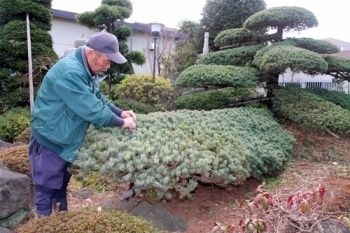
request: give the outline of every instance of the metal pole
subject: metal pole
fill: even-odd
[[[28,59],[28,64],[29,72],[28,70],[29,76],[29,86],[30,104],[30,109],[31,113],[33,111],[34,103],[34,95],[33,86],[32,67],[32,57],[31,44],[30,25],[29,17],[29,13],[27,11],[26,18],[26,25],[27,33]]]
[[[156,64],[155,66],[156,62],[156,48],[157,50],[156,42],[157,38],[158,37],[154,36],[154,54],[153,69],[153,81],[155,84],[155,72]]]

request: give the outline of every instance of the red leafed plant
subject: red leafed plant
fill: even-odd
[[[246,232],[250,233],[271,232],[282,232],[287,228],[292,228],[300,232],[314,232],[321,229],[322,227],[321,221],[332,218],[329,216],[325,216],[321,209],[325,193],[325,189],[322,185],[318,185],[313,191],[298,191],[292,194],[284,195],[278,192],[273,195],[265,189],[265,182],[255,189],[255,196],[248,200],[244,200],[238,203],[239,208],[234,210],[238,210],[242,211],[241,218],[237,226],[233,224],[226,226],[216,222],[215,225],[211,232]]]

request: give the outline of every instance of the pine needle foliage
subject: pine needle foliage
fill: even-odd
[[[207,110],[228,108],[231,104],[242,98],[247,97],[256,97],[256,92],[251,88],[238,88],[226,87],[228,88],[223,88],[215,90],[211,90],[204,92],[196,93],[187,95],[183,95],[177,98],[175,102],[176,109],[201,110]]]
[[[322,88],[317,88],[315,87],[311,89],[308,89],[310,92],[318,96],[327,101],[329,101],[335,104],[340,106],[345,109],[350,110],[350,95],[345,93],[346,92],[332,91]]]
[[[324,131],[329,130],[338,134],[350,135],[350,111],[320,97],[310,92],[299,87],[291,86],[283,89],[279,89],[274,92],[278,98],[275,99],[273,103],[273,110],[276,115],[277,116],[292,122],[297,126],[307,130],[311,130]]]
[[[129,131],[118,128],[112,128],[90,129],[86,137],[82,148],[77,154],[75,164],[79,167],[77,177],[83,179],[96,171],[113,186],[126,182],[133,182],[137,188],[156,190],[159,198],[172,198],[171,190],[175,190],[180,198],[191,197],[191,193],[197,186],[199,181],[219,185],[224,187],[241,183],[250,177],[262,179],[265,174],[272,174],[283,170],[288,162],[295,141],[293,136],[279,125],[268,110],[245,107],[245,108],[226,109],[207,111],[198,111],[182,110],[171,112],[157,112],[137,116],[137,130]]]

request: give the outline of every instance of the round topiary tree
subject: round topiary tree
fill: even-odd
[[[275,7],[260,11],[247,18],[242,28],[231,29],[220,32],[215,39],[215,45],[223,50],[209,53],[200,59],[197,68],[191,67],[181,73],[176,83],[177,89],[190,88],[219,88],[237,86],[255,78],[256,82],[265,86],[268,96],[273,96],[273,90],[278,87],[278,79],[279,75],[289,68],[294,72],[302,72],[313,75],[318,74],[326,74],[331,75],[338,79],[345,80],[350,80],[350,59],[335,56],[331,53],[339,52],[339,48],[329,42],[310,38],[283,38],[283,33],[289,31],[300,31],[317,26],[318,22],[314,14],[308,10],[300,7],[294,7],[287,6],[283,7]],[[260,34],[259,32],[271,31],[276,30],[275,32],[268,34]],[[242,76],[242,70],[246,70],[246,77]],[[192,80],[201,80],[196,82]],[[223,64],[225,68],[221,68]],[[231,81],[223,81],[228,79]]]

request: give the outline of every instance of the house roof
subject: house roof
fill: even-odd
[[[333,55],[340,56],[341,57],[350,59],[350,50],[346,50],[348,51],[341,51],[337,53],[331,54]]]
[[[52,13],[54,17],[57,17],[61,18],[70,19],[75,21],[76,19],[76,17],[77,13],[65,11],[62,10],[52,9]]]
[[[151,33],[150,28],[151,27],[147,24],[137,22],[133,23],[124,22],[120,21],[116,21],[115,24],[118,25],[125,25],[132,29],[134,31],[142,32],[147,33]],[[161,30],[161,34],[166,36],[167,37],[175,37],[175,39],[185,39],[188,35],[180,32],[179,33],[176,29],[164,27]],[[57,17],[76,21],[76,19],[77,13],[60,10],[54,9],[52,9],[52,13],[54,17]]]
[[[330,37],[328,38],[321,39],[327,41],[336,45],[340,48],[341,48],[341,51],[346,51],[350,50],[350,43],[348,42],[333,38]]]
[[[151,29],[149,24],[146,24],[138,22],[133,23],[117,21],[116,24],[119,25],[125,25],[136,31],[147,33],[151,33]],[[187,36],[188,35],[180,32],[179,33],[176,29],[164,27],[161,30],[161,34],[167,37],[175,37],[175,39],[185,39]]]

